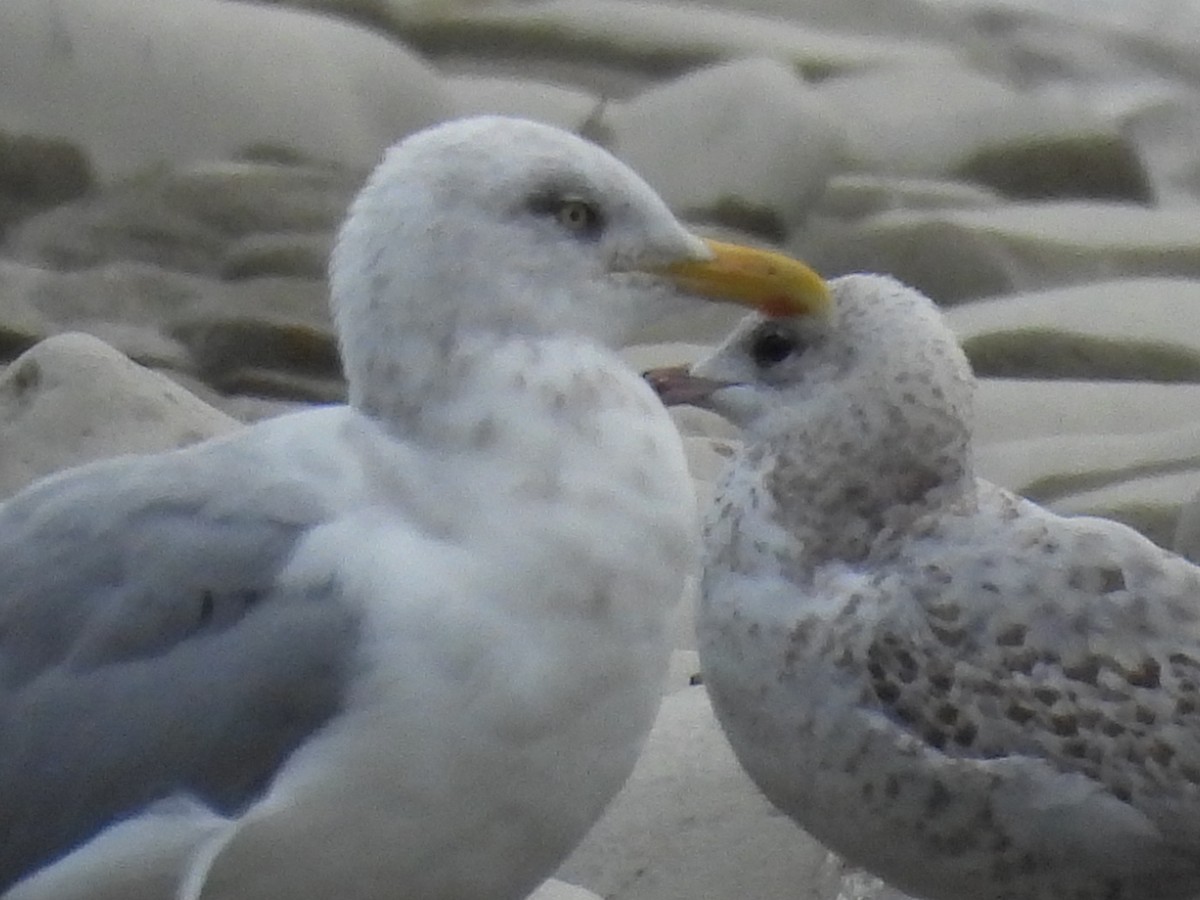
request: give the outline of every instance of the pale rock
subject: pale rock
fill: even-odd
[[[532,119],[573,131],[578,131],[603,102],[598,95],[583,90],[526,78],[461,74],[447,76],[445,82],[457,112],[462,115],[489,114],[506,115]]]
[[[954,176],[986,184],[1011,197],[1098,197],[1147,201],[1151,195],[1148,179],[1133,145],[1124,137],[1117,122],[1072,99],[1030,94],[961,63],[922,64],[885,67],[824,80],[814,90],[840,113],[847,140],[849,164],[873,172],[930,177]]]
[[[976,463],[982,477],[1041,502],[1049,502],[1072,493],[1078,493],[1121,481],[1190,469],[1200,469],[1200,416],[1181,424],[1152,431],[1124,433],[1064,433],[986,442],[976,450]]]
[[[989,47],[988,62],[1024,88],[1073,85],[1076,89],[1152,83],[1164,76],[1200,80],[1192,32],[1195,23],[1189,23],[1190,3],[1158,2],[1131,4],[983,4],[966,14]]]
[[[264,276],[229,282],[182,273],[139,262],[112,262],[67,273],[0,259],[0,351],[7,345],[18,352],[40,337],[67,331],[82,331],[99,337],[142,364],[198,374],[218,390],[252,390],[281,399],[327,402],[342,398],[344,390],[328,308],[328,294],[324,279]]]
[[[603,900],[597,894],[580,887],[555,879],[549,879],[536,890],[528,896],[527,900]]]
[[[75,269],[115,262],[139,261],[185,272],[223,276],[237,275],[250,242],[272,236],[297,242],[308,254],[304,263],[311,272],[314,246],[330,239],[364,173],[325,165],[240,160],[198,162],[149,173],[105,187],[102,191],[34,216],[12,228],[4,247],[7,256],[34,264]]]
[[[30,294],[39,277],[40,270],[0,259],[0,358],[11,358],[53,332],[53,325],[32,301]]]
[[[486,46],[489,64],[503,68],[503,60],[509,60],[510,74],[526,75],[543,70],[574,74],[577,85],[594,89],[606,74],[620,73],[625,84],[638,72],[645,78],[678,75],[702,65],[752,56],[772,57],[810,78],[890,64],[957,59],[959,52],[922,37],[878,38],[804,26],[770,15],[758,15],[681,2],[628,2],[624,0],[537,0],[518,4],[452,5],[438,15],[401,24],[395,30],[406,42],[432,58],[469,59]]]
[[[1124,435],[1173,430],[1196,420],[1200,404],[1200,385],[1110,381],[1105,382],[1054,380],[984,378],[980,380],[976,396],[975,436],[977,448],[993,443],[1064,434],[1087,435]]]
[[[1116,520],[1136,529],[1162,547],[1171,548],[1183,505],[1200,480],[1200,464],[1188,470],[1154,475],[1117,482],[1092,490],[1066,496],[1048,505],[1061,514],[1097,516]]]
[[[357,21],[376,27],[385,27],[437,18],[445,14],[448,9],[465,8],[496,2],[496,0],[266,0],[273,3],[297,8],[315,10]]]
[[[791,69],[779,62],[763,58],[740,60],[692,73],[606,109],[603,122],[612,131],[611,149],[637,171],[686,219],[737,226],[766,238],[781,241],[804,220],[840,160],[841,140],[835,117]]]
[[[48,338],[17,358],[0,376],[0,496],[8,496],[30,482],[49,473],[97,459],[127,453],[148,453],[172,449],[239,428],[237,421],[207,405],[164,376],[139,366],[95,337],[73,333]]]
[[[1200,98],[1195,90],[1172,85],[1155,90],[1143,91],[1123,110],[1122,127],[1139,149],[1158,197],[1164,202],[1175,202],[1181,197],[1193,203],[1200,202]]]
[[[222,235],[237,237],[265,232],[303,233],[314,232],[332,232],[343,220],[349,203],[365,178],[367,172],[356,168],[297,160],[290,161],[241,159],[196,162],[180,166],[162,175],[156,184],[163,205],[187,218],[212,228]]]
[[[1024,293],[956,306],[946,314],[979,375],[1000,377],[1073,378],[1200,382],[1200,279],[1168,278],[1127,278]]]
[[[162,326],[207,290],[220,290],[220,286],[195,277],[136,262],[116,262],[91,269],[63,272],[0,258],[0,342],[24,350],[43,337],[67,331],[83,331],[95,335],[141,363],[158,367],[186,368],[191,364],[183,346],[163,333]]]
[[[812,211],[813,216],[844,220],[860,219],[875,214],[896,210],[952,209],[991,207],[1004,202],[1002,196],[987,188],[960,181],[863,173],[840,173],[832,176]]]
[[[1074,334],[1119,340],[1175,343],[1200,352],[1200,279],[1147,277],[1114,279],[990,298],[985,302],[963,304],[946,311],[946,318],[960,340],[969,340],[986,334],[1023,329],[1052,329]]]
[[[92,321],[135,325],[160,325],[191,308],[213,286],[210,280],[135,261],[116,261],[85,269],[65,271],[0,259],[0,291],[8,298],[28,305],[58,330],[85,330]]]
[[[646,747],[623,791],[558,873],[559,878],[589,888],[609,900],[728,900],[737,896],[765,900],[832,900],[836,891],[822,890],[827,853],[822,847],[769,805],[741,770],[715,718],[703,687],[692,687],[667,693]]]
[[[449,116],[453,108],[438,75],[415,55],[380,34],[325,16],[259,4],[216,0],[6,0],[0,7],[0,123],[13,132],[60,136],[83,148],[100,178],[111,178],[158,164],[231,156],[246,148],[266,144],[312,157],[368,168],[397,137]]]
[[[1074,201],[1011,203],[983,209],[953,209],[887,212],[795,241],[792,250],[829,276],[858,271],[886,271],[943,303],[1081,282],[1128,277],[1167,277],[1200,278],[1200,217],[1195,206],[1148,208],[1133,204]]]
[[[928,2],[924,0],[891,0],[882,4],[875,0],[840,0],[834,3],[827,0],[709,0],[709,5],[725,10],[777,17],[833,30],[896,38],[907,37],[974,48],[979,38],[976,29],[956,4]]]
[[[1019,95],[1007,84],[975,70],[962,61],[944,61],[895,66],[881,66],[828,78],[813,88],[842,118],[851,165],[869,171],[923,177],[946,174],[985,138],[1009,134],[1010,124],[1004,120],[1019,103]]]

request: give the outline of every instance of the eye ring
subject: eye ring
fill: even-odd
[[[772,326],[758,330],[753,337],[750,347],[750,354],[756,365],[765,369],[776,365],[795,353],[799,346],[799,342],[794,334],[777,326]]]
[[[555,214],[559,224],[567,230],[579,234],[593,234],[600,228],[601,216],[595,205],[579,198],[565,198],[559,204]]]

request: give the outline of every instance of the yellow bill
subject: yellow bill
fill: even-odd
[[[747,306],[773,317],[820,314],[828,310],[832,302],[826,282],[808,266],[783,254],[744,246],[704,239],[705,244],[713,254],[712,259],[677,262],[664,267],[663,271],[685,290],[700,296]]]

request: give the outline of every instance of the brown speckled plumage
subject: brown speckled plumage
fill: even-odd
[[[707,403],[745,428],[746,444],[719,484],[707,529],[707,557],[699,629],[704,681],[742,764],[772,801],[834,850],[914,895],[941,900],[1167,900],[1200,895],[1200,570],[1111,521],[1059,517],[974,477],[970,447],[973,377],[954,338],[929,300],[885,277],[853,276],[833,282],[834,312],[826,319],[745,322],[694,374],[726,384]],[[759,342],[767,328],[791,337],[793,353]]]

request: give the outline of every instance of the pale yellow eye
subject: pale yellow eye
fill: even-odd
[[[562,201],[557,213],[558,220],[563,227],[577,233],[583,233],[595,231],[599,227],[600,218],[599,213],[593,205],[581,199],[567,199]]]

